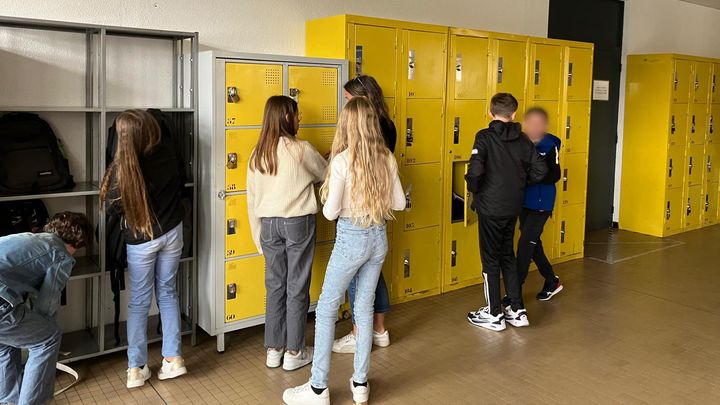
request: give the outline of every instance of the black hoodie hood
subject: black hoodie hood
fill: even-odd
[[[521,125],[515,122],[506,122],[495,120],[490,123],[489,127],[502,141],[507,142],[511,142],[517,140],[520,136],[522,132]]]

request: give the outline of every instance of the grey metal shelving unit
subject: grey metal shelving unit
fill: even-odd
[[[84,198],[87,214],[98,228],[99,240],[87,248],[84,256],[78,258],[70,280],[85,280],[85,298],[84,329],[63,333],[60,361],[65,363],[97,356],[126,349],[125,323],[120,323],[121,345],[115,345],[112,318],[106,319],[104,307],[112,296],[108,286],[109,276],[105,270],[105,217],[99,203],[99,184],[105,169],[105,152],[108,128],[112,122],[109,116],[131,108],[158,108],[172,114],[184,136],[188,136],[190,148],[188,167],[189,177],[184,191],[192,199],[192,250],[181,261],[179,282],[180,302],[183,315],[183,335],[190,334],[194,345],[197,314],[197,165],[198,103],[197,90],[198,74],[198,33],[154,30],[8,17],[0,17],[0,30],[6,28],[69,32],[85,36],[85,106],[0,106],[0,113],[14,111],[45,113],[84,114],[85,124],[85,181],[78,182],[73,189],[54,192],[7,196],[0,196],[0,201],[64,198]],[[162,106],[153,105],[109,106],[106,81],[107,39],[114,36],[149,39],[164,41],[172,48],[172,88],[167,88],[172,96],[172,105]],[[155,330],[157,314],[148,323],[148,342],[158,341],[162,338]]]

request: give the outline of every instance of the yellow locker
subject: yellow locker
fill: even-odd
[[[676,232],[682,228],[683,220],[685,213],[683,202],[683,188],[676,188],[674,189],[667,190],[666,194],[664,212],[664,229],[666,234]]]
[[[666,182],[666,188],[670,189],[683,187],[686,173],[684,162],[685,162],[685,149],[684,145],[673,145],[668,150],[668,154],[666,172],[667,177]]]
[[[696,146],[692,146],[687,149],[686,162],[686,167],[687,185],[692,187],[702,185],[704,172],[706,171],[704,155],[704,145],[698,145]]]
[[[720,181],[720,150],[717,146],[711,145],[706,148],[705,155],[705,183],[712,183]]]
[[[257,249],[253,241],[248,218],[247,205],[247,195],[234,195],[225,197],[225,228],[226,232],[225,239],[225,257],[229,258],[257,253]]]
[[[452,136],[448,136],[449,149],[452,153],[452,157],[454,161],[465,161],[470,159],[471,154],[473,147],[476,133],[487,126],[488,122],[484,114],[487,104],[485,100],[455,100],[452,115],[452,131],[447,131]]]
[[[718,85],[718,81],[720,74],[720,64],[715,63],[713,66],[713,72],[712,72],[710,89],[711,95],[711,99],[712,103],[720,103],[720,90]]]
[[[319,299],[328,263],[334,247],[334,243],[320,243],[315,246],[315,249],[312,266],[310,293],[310,301],[315,302]]]
[[[403,230],[408,231],[439,225],[442,211],[441,197],[442,193],[442,176],[440,164],[425,164],[405,167],[401,173],[401,180],[406,191],[406,195],[409,202],[409,207],[403,212],[398,214],[398,217],[402,217]]]
[[[583,251],[584,236],[585,216],[584,204],[576,204],[562,207],[560,213],[558,220],[559,230],[559,237],[557,243],[558,257],[564,257],[580,253]]]
[[[393,285],[392,294],[393,298],[405,297],[426,292],[430,290],[439,288],[440,282],[440,227],[431,227],[410,232],[404,232],[399,239],[394,253],[399,256],[396,261],[397,262],[393,276]]]
[[[322,156],[326,156],[331,150],[332,143],[334,139],[336,128],[334,127],[301,127],[298,132],[297,138],[310,142]]]
[[[704,207],[704,195],[702,191],[702,185],[687,187],[685,198],[686,205],[686,209],[684,217],[684,228],[694,229],[701,224],[701,218]]]
[[[562,59],[562,47],[557,45],[539,44],[533,44],[533,51],[534,59],[532,62],[531,75],[533,100],[560,100],[561,79],[563,70]]]
[[[688,141],[690,145],[694,144],[699,145],[705,143],[706,134],[708,122],[708,108],[706,104],[694,104],[690,106],[689,119],[688,125],[689,127]]]
[[[561,178],[559,198],[563,206],[568,205],[585,204],[585,196],[587,180],[587,158],[586,154],[566,154],[561,157],[562,178]]]
[[[321,242],[334,241],[336,236],[336,222],[327,220],[321,212],[318,212],[316,220],[316,241]]]
[[[706,103],[708,102],[711,89],[711,64],[708,62],[695,62],[693,70],[694,79],[693,88],[693,103]]]
[[[527,43],[523,41],[501,39],[496,41],[495,47],[496,51],[494,59],[494,69],[495,93],[505,92],[512,94],[519,100],[524,100],[525,96],[525,86],[527,78]]]
[[[489,41],[487,38],[459,36],[452,36],[451,43],[451,58],[455,57],[455,71],[450,73],[454,79],[455,85],[454,97],[456,100],[463,99],[469,99],[478,100],[487,98]]]
[[[265,288],[265,265],[263,255],[225,262],[225,323],[229,323],[245,319],[263,315],[265,314],[266,289]]]
[[[253,149],[257,143],[260,133],[260,129],[236,129],[236,130],[226,130],[226,142],[225,147],[226,151],[225,174],[225,191],[230,192],[240,191],[246,189],[248,162]]]
[[[226,118],[226,126],[262,125],[262,121],[265,103],[270,96],[283,94],[283,65],[265,64],[235,63],[226,63],[226,104],[225,108]]]
[[[443,34],[417,31],[405,30],[403,34],[404,39],[403,68],[401,69],[405,84],[405,96],[409,98],[417,98],[421,99],[434,98],[440,99],[444,97],[446,60],[445,53],[447,37]]]
[[[705,226],[712,225],[718,223],[718,209],[719,197],[718,182],[714,183],[709,183],[705,191],[705,197],[703,217],[703,223]]]
[[[357,24],[354,28],[354,42],[349,50],[354,71],[353,77],[363,74],[373,76],[378,82],[383,92],[386,97],[395,97],[395,82],[397,66],[396,39],[397,31],[395,28],[361,25]]]
[[[532,103],[531,106],[543,108],[548,114],[548,129],[550,133],[557,136],[562,139],[562,132],[565,128],[564,124],[561,129],[560,121],[560,103],[556,101],[539,100]]]
[[[592,85],[592,72],[593,50],[585,48],[578,48],[570,47],[569,51],[567,89],[567,101],[576,101],[581,100],[586,101],[590,100]]]
[[[558,137],[561,138],[566,153],[587,153],[589,146],[590,120],[590,102],[586,101],[572,101],[567,103],[567,116],[565,122],[564,138],[562,133],[558,134]]]
[[[440,162],[443,138],[443,99],[406,99],[406,118],[403,131],[398,131],[398,140],[399,150],[404,151],[402,163],[409,165]]]
[[[289,95],[297,101],[303,124],[328,124],[335,123],[337,119],[337,105],[338,97],[337,80],[338,70],[334,68],[310,66],[288,66],[288,77]]]
[[[691,89],[690,83],[692,79],[692,73],[691,62],[686,60],[676,60],[675,63],[673,75],[672,98],[674,103],[687,103],[689,100],[690,89]]]
[[[449,255],[450,265],[449,279],[444,280],[446,284],[452,285],[470,281],[482,279],[482,268],[479,251],[479,237],[477,225],[467,227],[461,222],[451,224],[451,231],[452,237]]]
[[[716,120],[720,120],[720,104],[711,104],[711,110],[708,122],[707,142],[711,144],[720,145],[720,128],[716,124]]]
[[[687,104],[672,104],[671,109],[669,139],[669,145],[683,145],[686,143],[687,129],[689,118],[688,119],[689,107]]]

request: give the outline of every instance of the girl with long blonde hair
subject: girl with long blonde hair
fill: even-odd
[[[330,368],[330,361],[338,309],[344,300],[345,291],[354,277],[357,285],[354,306],[358,331],[355,358],[355,371],[349,383],[356,404],[368,403],[369,392],[368,377],[373,329],[373,306],[376,286],[387,251],[386,221],[393,218],[393,210],[405,209],[405,197],[398,175],[397,163],[384,141],[375,110],[367,99],[358,96],[349,101],[341,113],[331,153],[330,167],[321,190],[321,197],[324,202],[323,213],[329,220],[338,219],[335,245],[329,262],[316,312],[315,353],[310,381],[304,385],[286,390],[282,398],[288,405],[313,404],[330,404],[330,396],[327,386]]]

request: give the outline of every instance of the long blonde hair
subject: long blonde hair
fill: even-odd
[[[338,154],[347,150],[347,154],[351,194],[351,210],[354,222],[358,225],[365,227],[382,224],[387,220],[394,218],[392,211],[392,190],[394,178],[392,155],[387,147],[380,128],[377,114],[371,103],[365,97],[355,97],[346,104],[340,116],[331,152],[331,162]],[[327,199],[331,170],[327,170],[325,181],[321,188],[321,199],[324,203]]]
[[[113,162],[106,172],[101,186],[100,195],[101,201],[107,201],[107,196],[110,190],[117,189],[119,197],[115,200],[109,201],[108,204],[118,203],[122,205],[123,215],[130,229],[136,237],[141,236],[150,239],[154,239],[153,225],[156,221],[155,216],[150,207],[148,197],[148,192],[140,164],[141,159],[149,154],[160,141],[161,135],[160,127],[155,119],[150,113],[140,110],[128,110],[118,115],[115,122],[117,133],[117,148]]]

